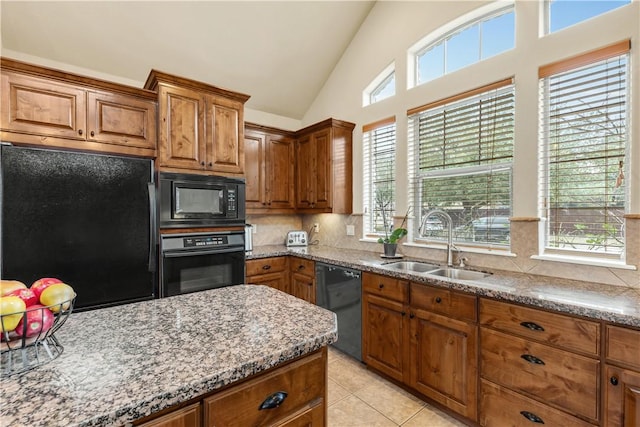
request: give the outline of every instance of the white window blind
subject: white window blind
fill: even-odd
[[[546,217],[546,248],[609,254],[620,254],[624,248],[624,215],[627,196],[626,173],[628,78],[628,53],[619,53],[628,49],[630,43],[626,42],[579,58],[567,62],[540,71],[542,106],[540,194],[541,215]],[[605,59],[601,56],[612,56]]]
[[[365,234],[384,234],[385,221],[388,227],[392,227],[395,210],[395,159],[396,133],[395,116],[372,124],[364,126],[363,130],[364,142],[363,147],[364,163],[364,204],[366,214],[364,220]]]
[[[413,155],[413,194],[414,206],[418,206],[415,234],[418,239],[446,239],[446,228],[439,217],[424,218],[425,213],[433,209],[442,209],[450,215],[453,221],[454,239],[459,242],[476,242],[480,244],[507,245],[510,237],[509,218],[511,214],[511,189],[514,119],[514,87],[510,79],[410,111],[410,139]]]

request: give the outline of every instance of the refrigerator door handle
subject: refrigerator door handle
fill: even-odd
[[[149,182],[148,185],[149,207],[149,231],[150,235],[149,242],[148,267],[148,271],[152,272],[156,271],[156,255],[155,257],[157,243],[156,226],[157,219],[156,212],[156,191],[154,182]]]

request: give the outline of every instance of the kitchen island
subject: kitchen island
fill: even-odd
[[[102,426],[123,425],[181,403],[192,400],[319,350],[337,340],[337,322],[333,313],[267,287],[240,285],[208,291],[73,314],[55,335],[64,347],[64,353],[56,359],[27,372],[0,379],[0,425],[16,427],[27,426]]]

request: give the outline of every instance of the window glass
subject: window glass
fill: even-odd
[[[547,218],[546,239],[546,248],[609,254],[622,254],[624,247],[624,216],[627,191],[626,187],[627,93],[628,54],[619,56],[548,76],[540,80],[543,101],[541,184],[542,193],[540,200],[542,215]]]
[[[480,245],[505,246],[509,245],[512,191],[511,187],[514,125],[514,85],[508,81],[475,91],[474,95],[449,103],[445,99],[432,108],[428,107],[410,116],[410,125],[413,129],[410,139],[411,149],[414,154],[413,201],[417,207],[416,240],[446,239],[448,230],[441,217],[427,214],[434,209],[444,210],[452,219],[453,239],[458,242],[473,242]]]
[[[375,103],[381,100],[395,95],[395,73],[393,73],[385,79],[371,94],[371,98],[370,100],[371,104]]]
[[[415,84],[419,85],[437,78],[445,74],[464,68],[477,62],[513,48],[515,44],[515,22],[514,5],[509,6],[473,19],[423,46],[412,49],[415,62]]]
[[[395,213],[395,159],[396,127],[394,122],[388,120],[370,129],[365,126],[363,151],[365,168],[364,179],[364,198],[366,215],[365,216],[365,234],[384,234],[386,225],[389,232],[393,224],[393,217]]]
[[[551,33],[565,28],[630,3],[632,0],[607,0],[603,1],[579,0],[553,0],[547,2],[548,12],[548,32]]]

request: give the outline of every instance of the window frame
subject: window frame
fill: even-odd
[[[364,107],[378,103],[384,100],[395,96],[397,87],[397,81],[395,81],[395,62],[392,62],[377,75],[362,92],[362,106]],[[393,93],[383,98],[374,101],[373,98],[375,92],[385,87],[385,83],[389,82],[390,79],[394,79]]]
[[[410,147],[409,172],[411,183],[409,196],[413,206],[418,207],[414,210],[413,241],[418,244],[440,243],[445,239],[440,237],[422,236],[420,230],[423,219],[422,204],[422,182],[426,179],[435,179],[455,177],[470,177],[485,175],[490,176],[508,171],[509,191],[509,204],[507,208],[510,216],[513,211],[513,160],[515,145],[515,86],[513,78],[508,78],[428,104],[408,110],[409,134]],[[438,169],[420,172],[419,168],[420,156],[420,138],[419,129],[420,119],[427,111],[436,112],[442,109],[454,109],[464,105],[471,105],[478,104],[481,109],[481,100],[498,99],[506,94],[511,97],[512,107],[509,114],[513,117],[510,122],[511,138],[509,160],[500,161],[499,158],[490,157],[490,162],[480,164]],[[455,235],[453,239],[459,246],[476,246],[489,249],[508,250],[510,246],[510,241],[506,244],[487,241],[456,240]],[[478,139],[479,148],[481,143]],[[491,209],[496,210],[495,206]]]
[[[630,64],[630,39],[549,64],[540,67],[538,72],[540,91],[540,97],[539,112],[540,116],[539,131],[539,152],[538,203],[540,220],[540,229],[539,256],[583,258],[605,261],[618,261],[624,259],[626,251],[626,241],[624,219],[629,210],[630,192],[629,178],[623,180],[625,200],[622,218],[622,244],[618,251],[602,251],[594,249],[579,249],[555,246],[550,245],[550,232],[551,222],[547,214],[552,210],[547,205],[550,195],[550,166],[548,120],[549,109],[548,78],[565,73],[582,69],[627,54],[625,70],[625,114],[624,167],[622,171],[625,177],[629,176],[630,150],[631,142],[629,129],[631,125],[630,90],[631,69]]]
[[[542,11],[543,20],[542,25],[543,32],[542,36],[545,36],[553,34],[581,24],[589,20],[596,18],[625,6],[631,4],[633,0],[625,0],[628,1],[626,4],[619,5],[611,9],[604,11],[600,13],[583,19],[567,26],[551,31],[551,21],[552,17],[551,4],[556,0],[544,0],[541,5]]]
[[[395,115],[363,126],[363,201],[365,216],[363,223],[363,234],[364,238],[377,239],[385,234],[382,232],[375,232],[372,228],[374,221],[373,217],[375,210],[375,197],[373,193],[375,189],[373,176],[374,178],[373,163],[374,159],[372,147],[375,142],[372,136],[374,131],[388,127],[393,126],[393,170],[392,174],[393,202],[394,206],[390,218],[387,219],[393,228],[393,217],[395,216],[396,190],[395,186],[396,182],[395,176],[397,149],[397,124]]]

